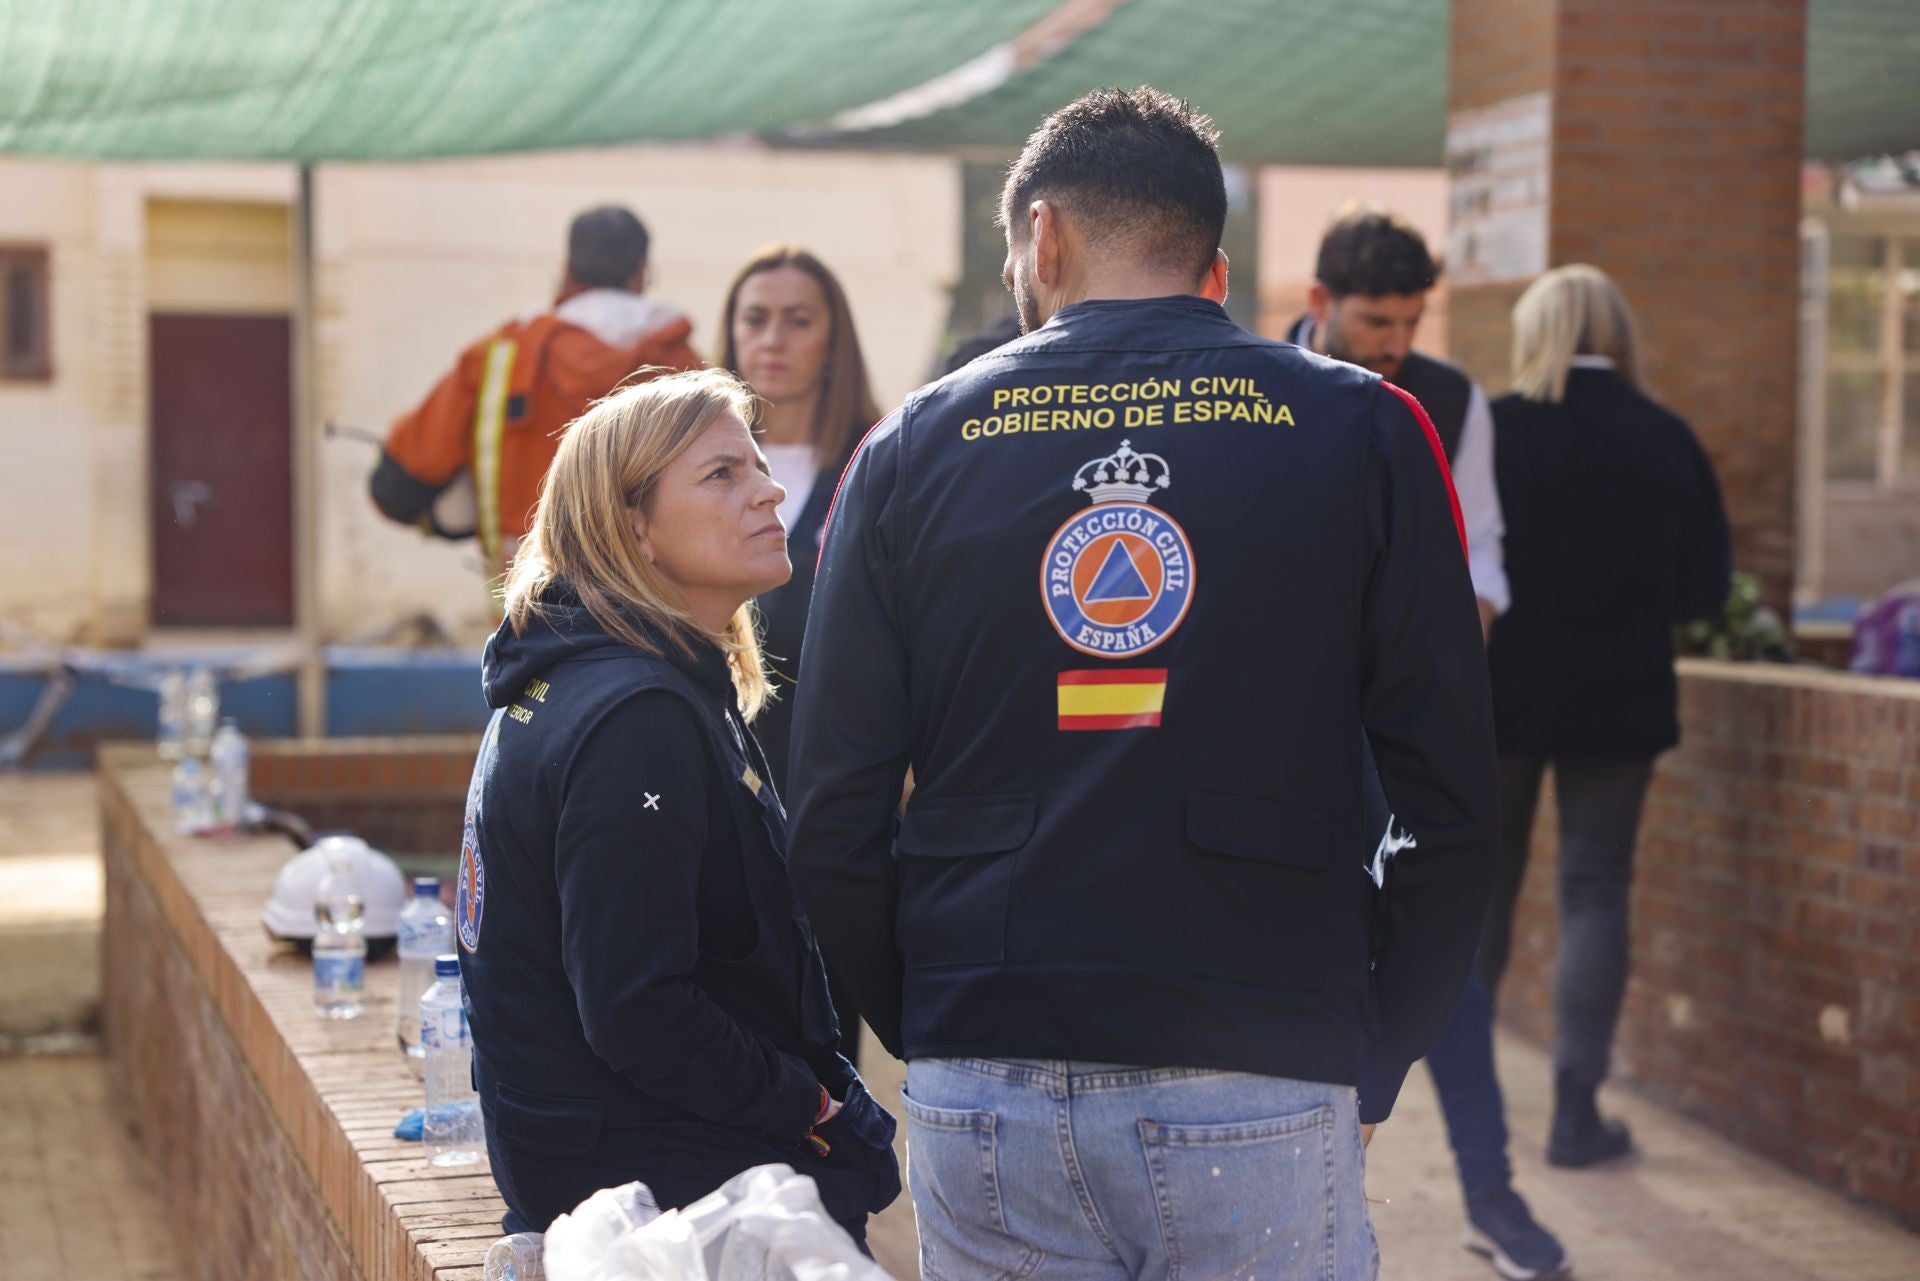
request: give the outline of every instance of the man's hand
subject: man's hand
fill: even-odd
[[[1486,599],[1476,598],[1483,640],[1484,644],[1489,637],[1491,628],[1497,616],[1494,608]]]
[[[1374,1132],[1376,1128],[1376,1124],[1363,1124],[1361,1127],[1363,1146],[1363,1151],[1369,1145]]]

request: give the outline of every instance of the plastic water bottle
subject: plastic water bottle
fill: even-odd
[[[439,956],[452,952],[453,934],[450,915],[440,899],[440,883],[437,877],[418,877],[413,880],[413,896],[400,915],[397,944],[400,972],[398,1002],[398,1040],[416,1077],[424,1077],[425,1063],[421,1037],[421,999],[435,980],[435,961]]]
[[[364,932],[364,902],[352,846],[327,850],[327,869],[317,886],[315,898],[315,933],[312,946],[315,1010],[325,1019],[351,1019],[363,1012],[366,947]]]
[[[517,1233],[495,1240],[489,1248],[484,1262],[484,1281],[546,1281],[543,1259],[543,1233]]]
[[[199,759],[189,756],[176,763],[171,776],[171,802],[173,829],[179,835],[194,835],[206,831],[213,824],[212,801],[207,770]]]
[[[156,745],[161,758],[168,761],[179,761],[184,754],[186,707],[186,677],[179,669],[170,669],[162,675],[159,683]]]
[[[245,822],[249,800],[250,744],[232,718],[226,718],[212,738],[210,758],[213,774],[214,824],[220,828],[237,829]]]
[[[217,685],[211,672],[207,668],[198,667],[187,678],[185,688],[185,714],[183,723],[185,750],[188,755],[204,756],[208,753],[218,717],[219,698]]]
[[[423,1131],[431,1165],[446,1167],[478,1163],[483,1153],[483,1138],[478,1098],[472,1084],[472,1049],[456,955],[446,954],[435,959],[435,980],[420,1000],[420,1017],[425,1060],[425,1111]]]

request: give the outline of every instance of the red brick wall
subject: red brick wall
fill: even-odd
[[[418,862],[422,855],[451,860],[458,855],[466,792],[480,742],[477,737],[351,738],[262,742],[252,757],[251,790],[264,804],[300,815],[314,830],[347,829],[406,863]]]
[[[1754,1150],[1920,1224],[1920,682],[1689,661],[1682,664],[1683,745],[1661,760],[1640,834],[1632,911],[1632,975],[1615,1053],[1615,1073]],[[1549,1039],[1555,927],[1554,822],[1549,778],[1516,927],[1513,961],[1500,995],[1502,1018],[1525,1036]]]
[[[1559,5],[1555,0],[1453,0],[1450,13],[1450,55],[1449,110],[1456,111],[1488,106],[1516,96],[1553,88],[1553,54]]]
[[[1653,391],[1691,421],[1715,460],[1733,524],[1737,563],[1758,574],[1777,603],[1788,599],[1792,566],[1798,246],[1806,0],[1453,0],[1451,109],[1477,107],[1545,88],[1553,94],[1549,265],[1590,261],[1614,277],[1636,312]],[[1505,382],[1513,286],[1456,291],[1454,355],[1494,388]]]

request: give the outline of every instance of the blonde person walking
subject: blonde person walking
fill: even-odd
[[[1480,964],[1487,988],[1496,993],[1510,954],[1513,910],[1522,884],[1542,777],[1551,765],[1556,785],[1560,934],[1555,984],[1555,1109],[1547,1155],[1554,1165],[1583,1168],[1628,1153],[1632,1143],[1624,1124],[1602,1118],[1596,1108],[1628,975],[1628,903],[1638,825],[1655,758],[1680,740],[1671,636],[1675,622],[1717,613],[1727,598],[1731,570],[1729,532],[1712,463],[1687,424],[1644,390],[1633,316],[1612,281],[1592,265],[1572,265],[1547,272],[1514,306],[1513,391],[1494,402],[1497,483],[1506,523],[1506,563],[1513,603],[1492,629],[1489,655],[1500,766],[1501,850]]]

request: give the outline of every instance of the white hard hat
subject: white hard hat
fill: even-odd
[[[270,934],[280,939],[311,940],[315,933],[315,899],[319,883],[327,870],[330,853],[340,850],[350,852],[360,885],[364,908],[364,934],[371,939],[396,937],[401,913],[407,898],[406,883],[396,863],[358,837],[346,835],[326,836],[291,859],[281,868],[261,919]]]

